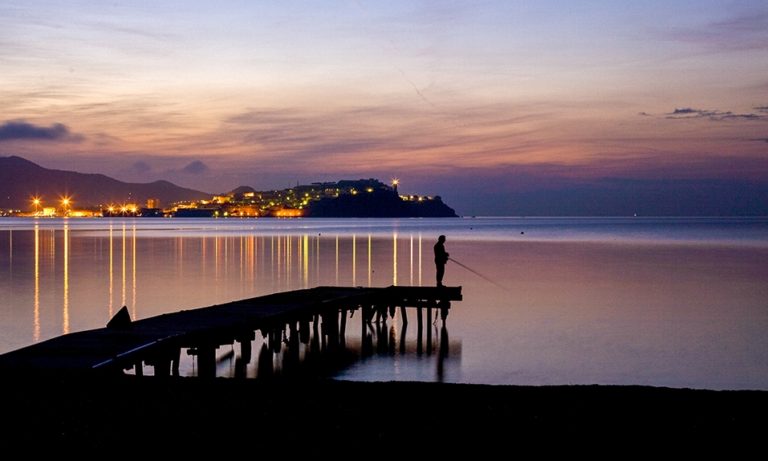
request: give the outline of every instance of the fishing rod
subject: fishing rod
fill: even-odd
[[[503,286],[497,282],[475,270],[469,267],[453,258],[447,258],[460,266],[492,284],[506,291],[511,291],[507,287]]]

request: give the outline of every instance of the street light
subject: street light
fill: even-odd
[[[68,215],[68,209],[71,203],[71,199],[68,197],[63,197],[61,201],[64,211],[65,215]]]
[[[38,197],[36,196],[32,198],[32,202],[35,208],[35,215],[37,216],[39,213],[39,208],[41,203],[41,199]]]

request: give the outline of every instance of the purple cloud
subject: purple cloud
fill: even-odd
[[[683,42],[700,44],[713,50],[735,51],[752,50],[765,50],[768,42],[768,12],[757,12],[733,17],[723,21],[713,22],[694,29],[683,29],[672,32],[670,38]]]
[[[145,174],[151,172],[152,168],[147,162],[141,161],[135,161],[128,170],[132,173],[141,174]]]
[[[698,109],[687,107],[682,108],[675,108],[672,112],[665,114],[665,118],[674,120],[685,119],[691,119],[706,118],[712,121],[739,120],[767,120],[768,116],[752,113],[735,113],[731,111],[727,111],[703,109]]]
[[[181,169],[181,172],[194,175],[201,175],[207,173],[210,169],[206,164],[201,161],[196,160],[191,162]]]
[[[21,120],[15,120],[13,121],[7,121],[0,126],[0,142],[4,141],[27,140],[58,141],[65,141],[78,142],[84,139],[82,135],[71,133],[69,129],[66,125],[60,123],[56,123],[48,127],[40,126]]]

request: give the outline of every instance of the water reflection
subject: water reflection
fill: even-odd
[[[465,299],[451,315],[449,360],[444,362],[443,379],[500,384],[637,384],[717,388],[768,388],[767,339],[768,253],[765,221],[746,223],[748,244],[738,243],[741,227],[729,224],[714,234],[705,232],[708,244],[697,237],[705,227],[693,221],[661,228],[661,245],[589,224],[599,233],[616,237],[609,243],[587,240],[541,241],[537,233],[548,231],[538,220],[378,221],[351,220],[337,221],[304,220],[283,224],[270,221],[238,221],[237,226],[206,220],[180,224],[173,220],[67,220],[53,220],[29,220],[14,229],[14,219],[0,223],[0,353],[56,336],[64,331],[65,299],[69,332],[102,327],[122,304],[140,318],[314,285],[390,284],[430,284],[433,272],[431,245],[441,232],[449,235],[450,254],[508,288],[504,291],[457,266],[448,265],[446,282],[463,285]],[[442,338],[440,327],[427,329],[427,312],[422,312],[421,329],[415,327],[419,316],[409,309],[409,324],[389,318],[385,332],[368,329],[364,337],[357,313],[347,322],[346,344],[370,344],[370,354],[340,375],[352,379],[435,379]],[[399,352],[405,327],[407,356],[377,355],[379,334],[386,335],[387,351],[392,351],[392,326],[396,334],[395,352]],[[288,258],[286,239],[301,239],[300,266],[294,250]],[[461,365],[453,361],[454,338],[461,338],[464,348]],[[262,343],[253,338],[251,364],[257,360]],[[489,227],[493,238],[476,237],[480,227]],[[547,222],[560,236],[562,223]],[[285,268],[291,263],[293,277],[288,282]],[[569,220],[564,225],[571,228],[583,220]],[[627,232],[635,232],[634,224],[624,223]],[[236,344],[232,367],[241,352]],[[678,234],[685,244],[676,244],[673,237]]]
[[[393,232],[393,243],[392,241],[393,248],[392,264],[393,266],[393,273],[392,286],[398,286],[397,263],[397,250],[398,236],[397,232]]]
[[[137,272],[136,274],[137,267],[136,244],[136,228],[135,223],[132,228],[131,263],[131,274],[132,272],[131,281],[131,313],[133,318],[138,318],[137,309]]]
[[[9,344],[0,353],[71,331],[102,327],[121,306],[126,306],[134,319],[173,311],[225,302],[239,298],[320,285],[340,285],[357,286],[361,281],[368,286],[383,286],[400,283],[401,264],[406,263],[410,282],[415,282],[414,273],[421,274],[421,239],[419,235],[418,251],[413,235],[402,237],[395,233],[389,239],[393,248],[369,232],[347,236],[317,233],[262,235],[200,235],[142,238],[142,226],[135,221],[117,220],[106,223],[102,234],[81,230],[77,221],[63,220],[58,227],[35,223],[29,231],[6,232],[6,276],[0,283],[8,298],[16,292],[23,294],[21,287],[28,286],[29,321],[25,324],[22,317],[12,319],[8,329]],[[404,238],[409,242],[408,262],[398,260],[398,247]],[[27,263],[29,268],[28,278],[18,283],[15,277]],[[359,252],[359,239],[364,241],[365,253]],[[6,303],[3,297],[1,309],[18,303]]]
[[[122,280],[121,288],[121,306],[127,306],[126,287],[126,225],[123,223],[121,236],[122,238],[122,243],[121,250],[122,248],[121,269],[121,282]]]
[[[108,269],[109,275],[108,298],[108,317],[111,318],[114,314],[114,300],[113,302],[114,295],[113,291],[114,283],[114,255],[113,232],[113,226],[110,222],[108,238],[109,242],[109,264]]]
[[[63,295],[62,318],[62,331],[65,335],[70,332],[69,303],[69,227],[66,221],[63,228]]]
[[[424,337],[419,330],[414,337],[408,337],[408,324],[404,306],[401,310],[385,307],[361,307],[356,308],[343,308],[323,314],[307,315],[303,318],[238,336],[217,344],[203,343],[186,345],[180,348],[158,352],[126,369],[126,373],[147,376],[195,376],[204,378],[223,377],[265,380],[300,377],[333,376],[352,366],[364,366],[372,361],[387,362],[401,370],[407,369],[409,360],[419,366],[432,367],[434,380],[442,381],[445,377],[447,363],[461,361],[461,342],[450,341],[444,314],[441,321],[424,325],[428,343],[422,345]],[[424,347],[428,354],[420,354]]]
[[[40,246],[39,225],[35,222],[34,231],[34,290],[33,313],[33,339],[36,343],[40,338]]]
[[[356,234],[353,234],[352,237],[352,265],[351,263],[352,269],[352,286],[357,286],[356,275],[357,275],[356,264]]]

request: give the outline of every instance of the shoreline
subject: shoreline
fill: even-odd
[[[767,427],[768,391],[723,391],[634,386],[581,385],[577,386],[526,386],[397,382],[359,382],[324,379],[259,381],[255,380],[128,377],[72,377],[6,378],[4,444],[24,446],[49,440],[65,446],[96,449],[125,447],[128,439],[146,447],[191,440],[202,444],[225,440],[247,440],[256,438],[282,444],[321,444],[333,440],[354,445],[367,441],[403,440],[417,436],[421,440],[439,440],[442,448],[457,448],[470,441],[489,447],[505,447],[512,437],[608,436],[621,438],[652,435],[656,437],[693,438],[717,436],[719,440],[736,439],[759,442]],[[185,443],[181,450],[198,446]]]

